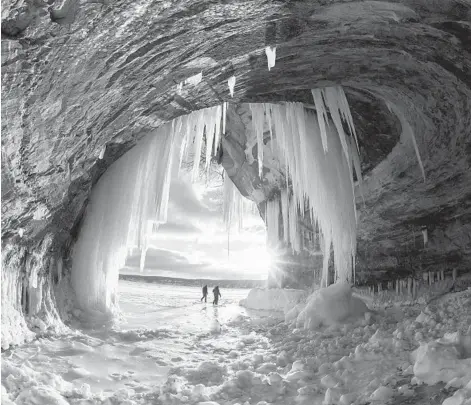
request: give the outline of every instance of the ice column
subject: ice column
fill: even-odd
[[[129,250],[137,247],[141,252],[141,269],[144,267],[149,238],[158,225],[166,221],[169,189],[172,172],[178,169],[183,157],[192,154],[194,159],[192,174],[194,178],[199,174],[201,157],[205,150],[205,160],[204,165],[207,169],[211,162],[211,158],[216,151],[224,108],[218,106],[197,111],[168,123],[143,139],[133,148],[110,166],[93,188],[78,238],[72,254],[72,285],[75,291],[78,306],[86,313],[88,318],[106,318],[111,316],[116,302],[115,296],[119,270],[123,267]],[[36,277],[33,273],[31,284],[36,285]]]

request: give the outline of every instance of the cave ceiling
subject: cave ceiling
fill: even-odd
[[[296,101],[311,103],[310,88],[341,84],[345,89],[359,137],[364,183],[356,201],[359,214],[358,268],[383,274],[392,271],[410,272],[447,266],[470,270],[471,258],[471,3],[465,0],[343,1],[106,1],[2,1],[2,243],[35,244],[52,232],[58,246],[73,238],[92,186],[107,167],[141,138],[165,122],[189,112],[228,101],[235,114],[243,114],[243,103]],[[251,196],[256,183],[249,167],[243,169],[244,180],[234,179],[243,194]],[[424,181],[410,137],[404,134],[401,119],[411,125],[424,166]],[[176,90],[177,84],[202,71],[202,81],[197,85],[184,85],[179,95]],[[268,71],[265,46],[276,46],[276,66]],[[234,98],[230,97],[227,81],[233,74],[236,78]],[[421,228],[429,229],[429,245],[424,249]],[[270,187],[265,186],[263,198],[269,198]],[[224,162],[229,169],[241,162]]]

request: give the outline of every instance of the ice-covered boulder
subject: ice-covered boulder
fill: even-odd
[[[363,317],[368,308],[362,300],[353,296],[351,288],[348,284],[343,283],[339,283],[315,291],[308,299],[304,308],[299,314],[296,321],[296,328],[314,329],[323,325],[329,325],[351,321]]]
[[[303,290],[274,288],[270,289],[266,289],[254,288],[256,289],[251,289],[246,299],[241,300],[239,304],[244,307],[251,309],[261,310],[282,311],[286,312],[307,297],[307,292]]]
[[[444,338],[423,344],[414,352],[415,363],[413,369],[415,377],[424,382],[431,385],[441,382],[449,383],[453,381],[454,387],[459,387],[467,385],[471,380],[471,359],[468,354],[467,347],[468,340],[459,334],[446,334]]]

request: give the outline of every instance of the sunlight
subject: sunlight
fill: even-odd
[[[272,257],[267,250],[262,247],[257,247],[255,248],[251,248],[240,251],[235,254],[231,254],[229,258],[230,263],[233,267],[242,271],[244,270],[248,270],[254,273],[266,276],[274,264]]]

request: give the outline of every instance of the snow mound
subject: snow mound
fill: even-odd
[[[297,316],[296,323],[296,328],[314,329],[324,325],[330,325],[352,321],[363,317],[368,310],[366,305],[361,299],[352,296],[352,291],[350,286],[345,283],[338,283],[322,289],[317,290],[309,297],[305,307]]]
[[[221,326],[220,322],[216,319],[213,319],[211,322],[210,327],[210,332],[214,334],[218,334],[221,333]]]
[[[279,289],[281,288],[265,289],[256,288],[250,290],[247,298],[240,301],[239,305],[250,309],[278,311],[286,311],[294,306],[304,299],[305,299],[307,295],[306,291],[293,289]]]
[[[458,333],[447,333],[443,338],[423,344],[414,352],[415,362],[413,370],[416,378],[430,385],[433,385],[439,382],[444,382],[456,387],[463,387],[469,384],[471,380],[471,354],[470,349],[471,335],[462,336]]]

